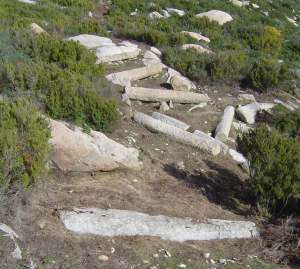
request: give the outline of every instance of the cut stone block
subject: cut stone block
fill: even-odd
[[[111,83],[117,84],[123,86],[129,86],[131,85],[130,81],[133,81],[149,77],[150,76],[160,73],[162,70],[162,65],[160,64],[156,64],[154,65],[150,65],[146,67],[134,69],[129,70],[116,73],[113,73],[106,76],[107,80],[113,82]]]
[[[220,145],[221,151],[224,154],[226,154],[228,150],[228,146],[222,142],[218,140],[217,140],[209,135],[204,133],[204,132],[197,130],[195,130],[194,133],[196,135],[200,137],[201,137],[212,140],[216,143],[218,143]]]
[[[197,223],[191,218],[182,219],[178,218],[159,215],[160,216],[150,216],[147,214],[136,212],[123,210],[109,209],[109,210],[93,208],[74,208],[65,210],[60,209],[60,219],[65,227],[71,231],[82,234],[86,233],[112,237],[117,236],[155,236],[167,240],[182,242],[189,240],[207,240],[233,238],[248,238],[260,236],[255,223],[247,221],[233,221],[213,219],[207,220],[207,223]]]
[[[145,114],[141,113],[136,113],[134,116],[134,120],[139,123],[147,127],[151,131],[161,133],[193,146],[209,153],[213,155],[216,155],[220,153],[221,149],[219,144],[209,139],[203,138],[196,135],[188,132],[181,129],[155,119]]]
[[[72,40],[76,42],[77,41],[82,45],[88,48],[89,49],[95,49],[99,47],[106,46],[115,46],[115,45],[112,41],[112,40],[106,37],[102,37],[94,35],[86,34],[82,34],[80,35],[68,38],[66,39],[68,40]]]
[[[187,129],[191,127],[191,126],[183,122],[169,116],[165,115],[161,113],[155,112],[153,112],[152,115],[152,117],[160,121],[171,125],[184,130],[186,131]]]
[[[245,101],[249,101],[256,102],[256,101],[255,97],[251,94],[239,94],[238,97],[238,99]]]
[[[209,99],[207,95],[189,92],[185,92],[168,90],[156,89],[136,87],[125,87],[125,91],[129,98],[133,100],[147,101],[152,102],[160,102],[164,101],[167,102],[171,99],[173,103],[194,103],[207,102]]]
[[[171,87],[172,85],[173,90],[178,91],[182,91],[189,92],[192,88],[193,85],[192,85],[191,81],[180,75],[175,75],[171,77],[170,81]]]
[[[220,141],[223,142],[227,141],[231,127],[234,115],[234,107],[232,106],[227,106],[224,111],[221,122],[217,125],[215,132],[215,138]]]
[[[236,112],[243,121],[249,124],[253,124],[255,121],[255,117],[257,113],[260,108],[260,105],[256,102],[254,102],[247,105],[240,107],[236,109]]]

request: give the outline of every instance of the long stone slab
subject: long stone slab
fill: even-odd
[[[107,75],[106,74],[106,79],[111,82],[118,85],[123,86],[131,86],[131,81],[133,81],[149,77],[159,73],[162,72],[163,65],[159,63],[140,68],[133,69],[120,72],[114,73]]]
[[[171,117],[158,112],[153,112],[152,115],[152,117],[163,122],[171,125],[184,130],[186,131],[187,129],[191,127],[191,126],[181,121]]]
[[[214,142],[219,144],[222,152],[224,154],[226,154],[228,150],[228,146],[222,142],[210,136],[199,130],[195,130],[194,133],[196,135],[200,137],[202,137],[208,139],[215,141]]]
[[[171,90],[156,89],[137,87],[125,87],[125,91],[127,95],[130,99],[144,101],[156,102],[160,102],[164,101],[167,102],[171,100],[174,103],[185,103],[198,104],[202,102],[206,102],[210,100],[206,94],[201,94],[190,92],[175,91]]]
[[[142,113],[136,113],[134,116],[134,120],[139,123],[147,127],[150,131],[155,132],[161,133],[185,143],[200,149],[214,155],[220,154],[221,150],[220,145],[214,141],[196,135],[188,132],[176,127],[160,121]]]
[[[196,219],[187,218],[183,219],[161,215],[155,216],[150,216],[146,214],[132,211],[112,209],[106,210],[94,208],[74,208],[71,210],[60,210],[60,219],[65,227],[71,231],[82,234],[87,233],[110,237],[117,236],[154,236],[159,237],[165,240],[183,242],[187,240],[208,240],[234,238],[248,238],[260,236],[255,223],[247,221],[233,221],[213,219],[207,220],[207,223],[197,223]]]
[[[76,42],[77,41],[82,45],[88,48],[89,49],[94,49],[103,46],[115,46],[115,45],[110,38],[106,37],[102,37],[94,35],[86,34],[82,34],[80,35],[67,38],[67,40],[72,40]]]

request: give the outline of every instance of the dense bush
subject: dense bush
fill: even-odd
[[[74,7],[79,7],[86,11],[88,10],[92,10],[93,6],[93,0],[52,0],[62,6],[71,7],[76,6]]]
[[[250,75],[253,87],[257,90],[261,92],[268,92],[273,91],[277,89],[281,89],[289,92],[293,92],[293,84],[292,80],[293,78],[291,72],[289,71],[284,63],[280,64],[277,60],[271,57],[260,57],[255,61],[251,70]]]
[[[300,142],[299,138],[289,138],[282,135],[274,129],[269,131],[267,126],[260,124],[257,128],[246,133],[237,139],[237,145],[238,151],[242,153],[248,160],[251,180],[250,179],[251,188],[255,191],[257,199],[256,202],[257,209],[261,215],[272,216],[276,216],[281,213],[287,204],[290,198],[300,190]]]
[[[6,100],[0,101],[0,188],[8,189],[10,185],[20,185],[25,188],[31,183],[36,181],[42,173],[46,170],[45,166],[48,159],[48,153],[50,148],[48,141],[51,135],[47,120],[38,114],[36,108],[24,100],[18,99],[14,101],[8,101]]]

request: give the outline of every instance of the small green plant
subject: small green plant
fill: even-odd
[[[25,188],[31,183],[36,181],[42,173],[46,171],[45,165],[49,157],[48,153],[50,149],[48,141],[51,135],[48,121],[45,118],[38,114],[36,108],[25,100],[18,99],[13,101],[4,100],[0,102],[0,187],[7,189],[13,185],[19,185]]]
[[[250,179],[251,188],[256,192],[256,206],[259,213],[264,216],[275,217],[281,214],[281,213],[286,206],[290,198],[300,190],[300,138],[289,138],[280,134],[276,129],[269,130],[265,124],[260,124],[255,130],[251,130],[237,139],[237,145],[238,151],[242,153],[247,159],[249,163]]]

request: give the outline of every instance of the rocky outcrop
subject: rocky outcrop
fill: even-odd
[[[186,131],[187,129],[191,127],[191,126],[183,122],[169,116],[165,115],[161,113],[155,112],[153,112],[152,115],[152,117],[160,121],[171,125],[184,130]]]
[[[176,13],[180,16],[186,15],[184,14],[186,13],[182,10],[177,9],[173,8],[166,8],[169,13]]]
[[[77,41],[82,45],[88,48],[89,49],[95,49],[99,47],[106,46],[115,46],[115,45],[112,41],[112,40],[106,37],[102,37],[94,35],[86,34],[82,34],[80,35],[68,38],[66,39],[68,40],[72,40],[76,42]]]
[[[113,73],[106,76],[106,79],[111,82],[118,85],[123,86],[131,86],[131,81],[133,81],[149,77],[150,76],[157,74],[161,72],[163,67],[161,64],[153,64],[155,65],[150,65],[145,67],[134,69],[129,70],[116,73]]]
[[[115,170],[113,169],[124,167],[135,169],[139,169],[140,165],[138,159],[139,151],[133,148],[128,148],[108,138],[100,132],[92,131],[90,135],[83,133],[80,128],[76,127],[74,132],[62,123],[50,119],[50,124],[52,128],[51,134],[52,138],[48,141],[54,146],[50,156],[52,160],[61,170],[68,171],[81,171],[85,172],[108,171]]]
[[[209,43],[210,41],[210,39],[199,34],[194,32],[185,31],[181,31],[182,34],[188,35],[195,39],[199,40],[197,41],[201,41],[201,40],[206,42]]]
[[[254,223],[247,221],[233,221],[213,219],[207,220],[207,223],[196,223],[193,219],[189,218],[182,219],[178,218],[159,215],[160,216],[150,216],[147,214],[124,210],[111,209],[107,210],[94,208],[73,208],[70,210],[60,210],[60,219],[65,227],[69,230],[79,233],[87,233],[110,237],[117,236],[155,236],[167,240],[182,242],[189,240],[207,240],[233,238],[248,238],[260,236]]]
[[[223,142],[227,141],[231,127],[234,115],[234,107],[232,106],[227,106],[224,111],[221,122],[217,125],[215,132],[215,138],[220,141]]]
[[[207,49],[206,49],[200,45],[192,44],[184,44],[183,46],[182,44],[182,49],[185,50],[193,48],[197,50],[197,52],[202,53],[213,53],[213,52]]]
[[[164,101],[167,102],[171,100],[172,100],[173,103],[199,103],[208,101],[209,100],[208,95],[189,92],[176,91],[168,90],[156,89],[137,87],[125,87],[125,92],[127,95],[131,100],[135,100],[155,102],[160,102]]]
[[[212,22],[212,20],[216,21],[221,25],[232,20],[234,20],[233,19],[230,14],[227,13],[219,10],[211,10],[211,11],[200,13],[195,16],[197,17],[201,17],[205,16],[208,17]]]
[[[134,116],[134,120],[139,123],[147,127],[151,131],[161,133],[193,146],[209,153],[215,155],[219,154],[221,150],[219,144],[209,139],[203,138],[196,135],[188,132],[176,127],[170,125],[155,119],[145,114],[141,113],[136,113]]]

